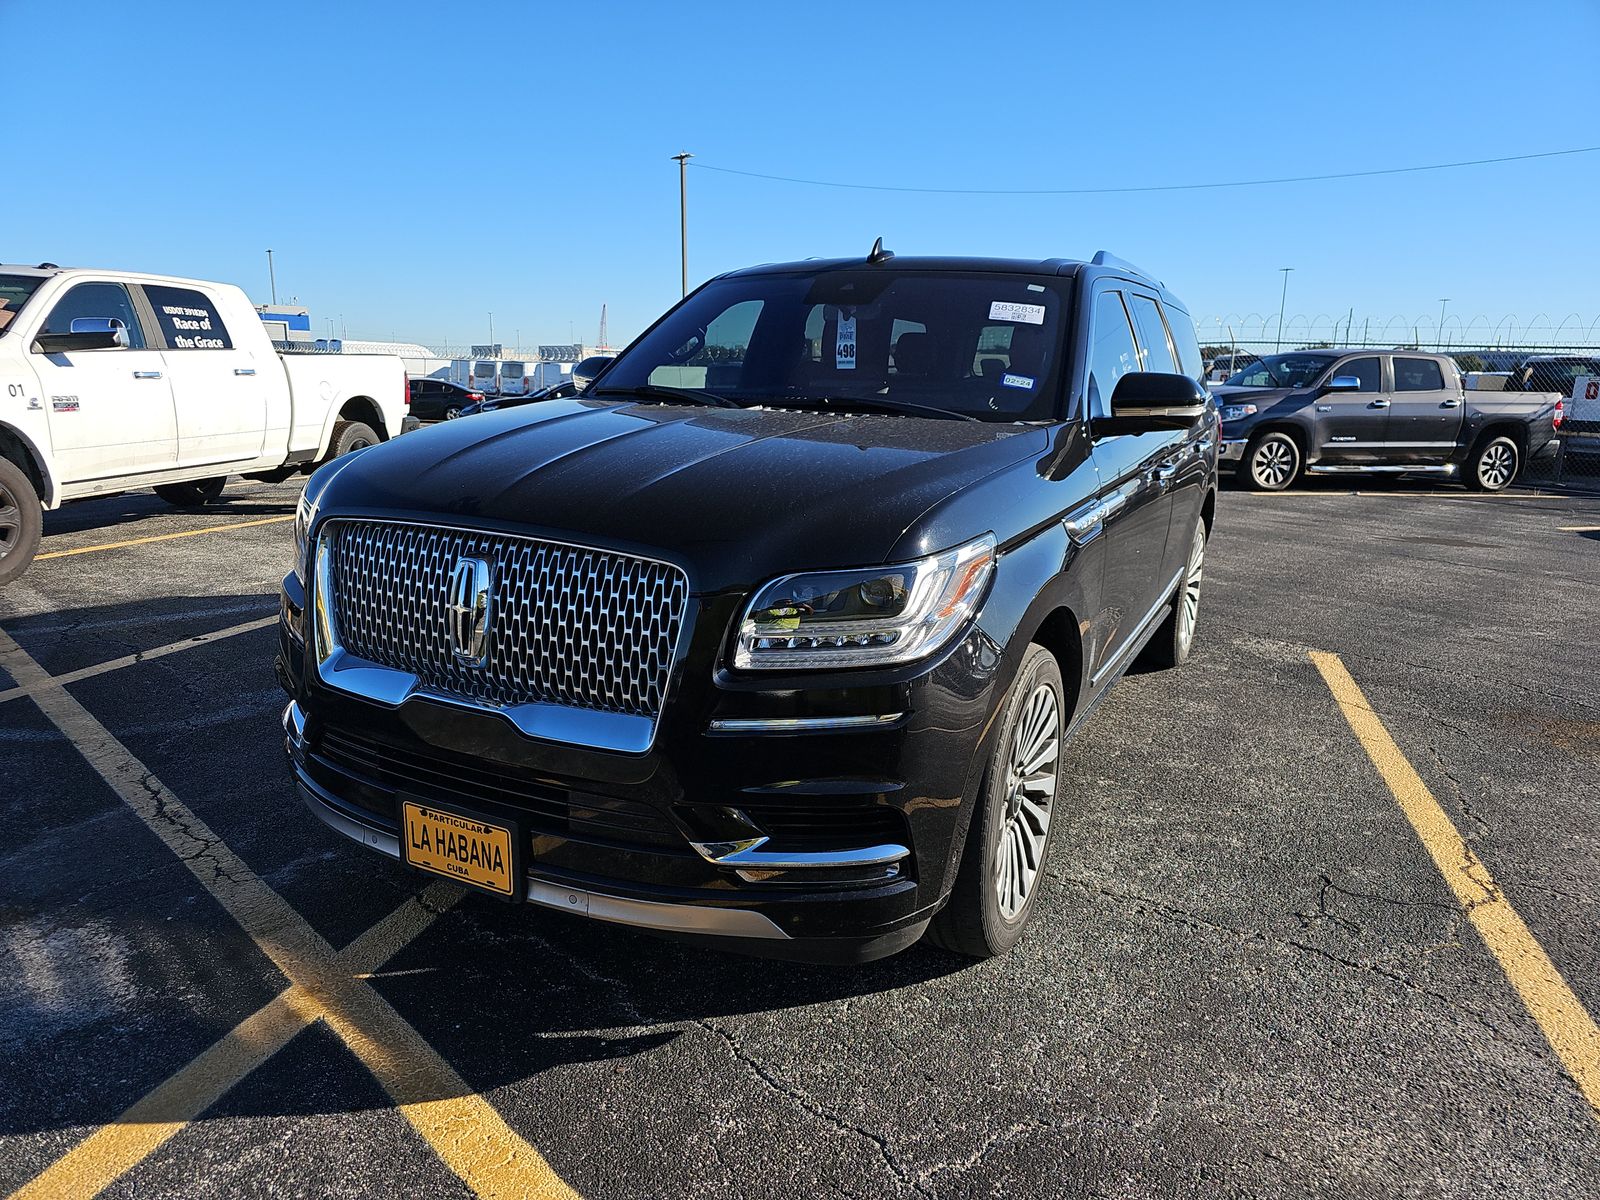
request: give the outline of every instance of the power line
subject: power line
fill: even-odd
[[[1462,161],[1360,171],[1276,178],[1142,186],[1047,189],[932,188],[817,180],[761,173],[718,166],[702,162],[687,163],[692,168],[770,181],[810,186],[903,193],[1008,196],[1041,195],[1100,195],[1165,192],[1251,187],[1417,173],[1595,153],[1600,151],[1600,146],[1595,146]]]

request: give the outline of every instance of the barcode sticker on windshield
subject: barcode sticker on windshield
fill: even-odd
[[[836,370],[853,370],[856,365],[856,318],[841,315],[838,320],[836,344]]]
[[[1046,312],[1045,306],[1010,302],[994,301],[990,306],[989,319],[1037,325],[1043,325]]]

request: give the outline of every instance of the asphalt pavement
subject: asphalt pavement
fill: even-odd
[[[977,965],[925,946],[865,967],[825,968],[747,959],[449,890],[335,837],[301,808],[283,763],[272,624],[298,487],[234,483],[217,507],[180,514],[146,492],[84,503],[47,515],[42,559],[0,598],[0,1193],[150,1195],[1017,1196],[1600,1196],[1600,950],[1600,710],[1594,654],[1600,499],[1524,492],[1488,498],[1426,484],[1312,484],[1283,496],[1224,491],[1208,560],[1198,651],[1184,668],[1123,679],[1071,748],[1050,882],[1026,939],[1006,958]],[[1494,903],[1462,901],[1463,871]]]

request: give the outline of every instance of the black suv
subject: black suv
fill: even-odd
[[[1102,253],[1091,262],[896,258],[878,248],[866,259],[803,262],[731,272],[698,288],[622,353],[586,395],[449,423],[339,460],[312,476],[297,511],[298,565],[283,583],[279,678],[292,697],[283,721],[298,792],[321,820],[366,846],[506,898],[781,956],[852,962],[898,951],[931,928],[940,945],[979,957],[1005,951],[1028,922],[1073,785],[1062,780],[1063,746],[1135,657],[1173,665],[1189,657],[1215,500],[1218,429],[1189,315],[1155,279]]]

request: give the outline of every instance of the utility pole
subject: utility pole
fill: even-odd
[[[1438,335],[1438,343],[1442,346],[1444,338],[1443,325],[1446,308],[1451,298],[1440,298],[1441,308]]]
[[[670,157],[679,163],[680,171],[680,233],[682,294],[686,296],[688,290],[686,191],[686,162],[694,156],[686,151]]]
[[[489,344],[492,349],[494,336],[493,319],[493,315],[492,311],[488,313],[489,339]]]
[[[275,282],[275,276],[273,264],[273,250],[269,248],[266,252],[269,270],[269,275],[271,295],[271,302],[275,308],[277,302]]]
[[[1280,300],[1280,308],[1275,351],[1281,349],[1288,277],[1294,268],[1280,268],[1283,275],[1283,285]]]

